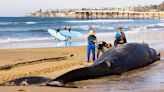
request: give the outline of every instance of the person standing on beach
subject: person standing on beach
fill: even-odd
[[[97,39],[95,35],[95,31],[91,29],[89,32],[89,35],[87,39],[88,40],[87,53],[87,62],[89,62],[90,58],[90,53],[92,50],[92,59],[94,62],[95,58],[95,48],[96,46],[95,45],[97,41]]]
[[[127,43],[125,34],[122,32],[122,27],[120,27],[119,26],[118,31],[115,36],[114,46],[119,46],[117,45],[122,44]]]

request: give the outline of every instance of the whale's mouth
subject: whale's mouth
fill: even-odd
[[[158,53],[155,49],[151,48],[150,49],[150,56],[153,61],[157,61],[161,59],[161,57],[160,59],[161,55],[159,51]]]
[[[159,60],[163,58],[164,60],[163,56],[162,58],[160,53],[157,54],[157,59]]]

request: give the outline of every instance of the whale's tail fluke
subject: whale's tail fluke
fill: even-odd
[[[64,86],[65,83],[70,82],[83,80],[100,77],[109,75],[110,72],[109,71],[110,68],[108,67],[106,63],[101,63],[101,65],[99,65],[87,67],[76,69],[69,72],[60,76],[47,84],[49,86],[60,86],[60,87]]]

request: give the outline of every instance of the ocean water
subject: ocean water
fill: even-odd
[[[0,17],[0,48],[27,48],[48,47],[53,47],[74,46],[80,46],[87,45],[86,39],[88,31],[89,25],[93,27],[96,32],[96,35],[99,41],[104,41],[109,42],[113,44],[115,34],[116,34],[118,26],[119,27],[123,27],[124,31],[127,36],[127,41],[130,42],[143,42],[143,41],[149,44],[154,48],[158,50],[164,50],[163,48],[164,44],[164,21],[162,18],[161,20],[157,19],[143,19],[145,20],[139,19],[91,19],[87,20],[71,18],[41,18],[21,17]],[[47,31],[48,28],[53,28],[55,29],[59,27],[71,26],[72,30],[80,32],[84,35],[83,36],[72,40],[67,42],[63,41],[58,41],[53,38]]]

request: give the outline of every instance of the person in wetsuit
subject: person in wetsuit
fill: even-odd
[[[98,42],[97,55],[97,59],[99,56],[100,52],[105,53],[105,51],[104,47],[108,48],[108,50],[111,46],[112,47],[111,43],[107,43],[103,41],[99,41],[101,42]]]
[[[56,31],[56,33],[60,32],[60,26]]]
[[[71,30],[71,25],[68,29],[69,33]]]
[[[87,62],[89,62],[90,58],[90,53],[92,50],[92,59],[94,62],[95,58],[95,46],[97,39],[95,35],[95,34],[94,30],[90,30],[89,32],[89,36],[87,38],[88,42],[87,51]]]

